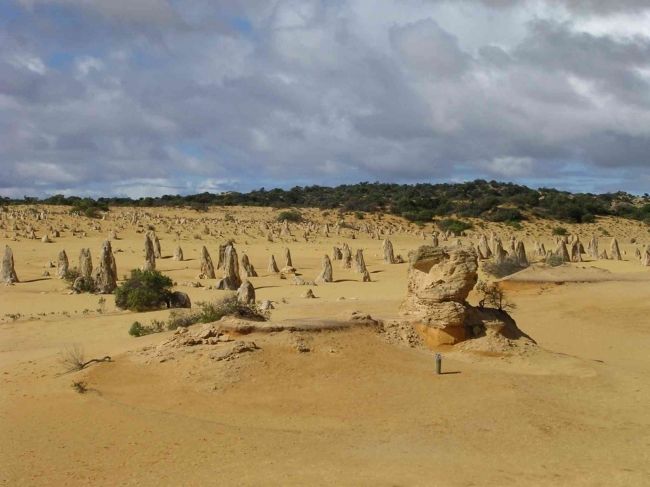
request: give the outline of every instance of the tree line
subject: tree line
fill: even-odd
[[[250,206],[284,208],[309,207],[347,212],[381,212],[394,214],[416,222],[427,222],[439,217],[476,217],[498,222],[518,222],[532,216],[575,223],[591,223],[598,216],[617,216],[650,222],[650,196],[637,196],[622,192],[599,194],[566,192],[550,188],[533,189],[522,185],[492,181],[476,180],[462,183],[418,184],[362,183],[332,187],[318,186],[297,186],[290,189],[259,189],[248,192],[203,193],[191,195],[168,195],[135,199],[122,197],[99,198],[95,199],[72,196],[56,195],[41,199],[30,197],[20,199],[0,198],[0,204],[46,204],[70,206],[75,211],[92,216],[113,206],[158,207],[188,207],[204,212],[211,206]]]

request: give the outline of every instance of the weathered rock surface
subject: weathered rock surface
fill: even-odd
[[[81,276],[85,278],[92,278],[92,273],[93,269],[92,258],[91,254],[90,249],[86,248],[82,248],[80,252],[79,261],[79,265],[78,270]]]
[[[145,234],[144,244],[145,260],[142,269],[144,271],[150,271],[155,270],[156,266],[156,260],[154,247],[154,243],[149,233]]]
[[[103,243],[100,256],[99,263],[94,275],[95,289],[99,294],[111,294],[117,286],[117,272],[115,259],[112,250],[111,242],[107,240]]]
[[[226,290],[231,290],[235,291],[239,289],[242,283],[239,271],[238,257],[234,245],[230,244],[225,250],[224,263],[224,271],[223,278],[217,283],[217,289]]]
[[[254,267],[250,261],[247,254],[243,253],[241,257],[241,266],[244,277],[259,277]]]
[[[274,255],[271,255],[269,261],[268,268],[267,266],[267,271],[271,273],[279,273],[279,269],[275,260]]]
[[[256,298],[255,291],[254,287],[250,281],[244,280],[241,285],[237,291],[237,298],[238,302],[245,304],[254,304]]]
[[[392,243],[389,239],[383,240],[382,248],[383,252],[384,262],[390,264],[395,264],[395,259],[393,247]]]
[[[321,272],[315,280],[317,282],[329,283],[333,282],[333,273],[331,261],[329,256],[325,255],[322,260],[322,268]]]
[[[7,284],[13,284],[19,282],[15,269],[15,267],[12,249],[8,246],[5,246],[5,249],[2,262],[2,266],[0,268],[0,282]]]
[[[445,249],[440,247],[422,246],[409,254],[410,260],[408,280],[407,297],[402,307],[407,313],[426,314],[431,304],[449,301],[464,302],[478,280],[478,267],[476,254],[473,250],[463,249]]]
[[[188,294],[178,291],[176,291],[171,294],[169,301],[169,307],[172,308],[187,308],[187,309],[191,308],[191,300]]]
[[[184,261],[184,254],[182,248],[179,246],[177,246],[174,252],[173,260],[181,262]]]
[[[452,345],[471,338],[485,335],[486,331],[500,333],[507,329],[509,333],[519,332],[514,322],[505,311],[479,307],[472,307],[466,300],[470,292],[477,283],[478,255],[474,250],[462,248],[447,249],[429,246],[423,246],[410,254],[407,296],[402,305],[402,310],[413,318],[413,325],[426,345],[433,348],[443,345]]]
[[[200,273],[199,277],[203,279],[215,279],[216,276],[213,263],[210,255],[207,248],[203,245],[201,253]]]
[[[57,277],[60,279],[64,279],[69,270],[69,260],[65,251],[66,250],[61,250],[58,255],[57,262]]]

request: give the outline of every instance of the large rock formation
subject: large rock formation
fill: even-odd
[[[517,264],[521,267],[528,267],[529,263],[526,252],[524,244],[521,240],[516,245],[514,252],[515,252],[515,257]]]
[[[291,254],[289,248],[286,248],[285,251],[285,267],[293,267],[292,259]]]
[[[384,259],[384,263],[385,262],[389,264],[395,264],[395,259],[393,247],[392,242],[388,239],[387,239],[383,241],[382,247]]]
[[[243,253],[241,257],[241,267],[243,271],[244,277],[259,277],[254,267],[248,258],[247,254]]]
[[[333,282],[333,271],[331,261],[328,255],[325,255],[322,260],[322,268],[321,272],[316,279],[315,282],[320,282],[329,283]]]
[[[494,331],[501,332],[506,329],[510,332],[516,327],[506,312],[501,310],[470,306],[466,300],[470,292],[477,283],[478,257],[474,250],[462,248],[447,249],[438,247],[423,246],[409,254],[410,260],[407,295],[401,309],[412,317],[414,326],[428,346],[450,345]]]
[[[341,249],[335,246],[333,248],[333,253],[332,260],[336,261],[338,260],[342,260],[342,254]]]
[[[352,260],[352,254],[350,249],[347,243],[344,243],[343,247],[342,248],[342,253],[341,266],[343,269],[347,269],[351,268]]]
[[[226,248],[233,243],[232,241],[228,241],[223,244],[219,244],[218,256],[217,269],[224,269],[225,265],[225,256]]]
[[[646,267],[650,267],[650,245],[646,246],[641,255],[641,261],[642,265]]]
[[[173,260],[181,262],[184,261],[184,254],[182,248],[179,246],[177,246],[174,253]]]
[[[571,262],[582,262],[582,258],[581,254],[582,246],[579,240],[580,239],[575,239],[571,245],[570,252],[570,258]]]
[[[254,304],[256,299],[254,286],[248,280],[244,280],[241,285],[237,291],[237,298],[238,302],[245,304]]]
[[[588,250],[590,257],[594,259],[598,259],[599,258],[599,254],[598,241],[597,237],[594,235],[590,241],[588,245]]]
[[[179,291],[175,291],[170,295],[168,304],[169,308],[191,308],[191,300],[188,294]]]
[[[87,279],[92,277],[93,266],[92,262],[92,258],[91,254],[90,249],[86,248],[82,248],[80,252],[79,261],[79,265],[78,269],[80,276]]]
[[[7,284],[11,284],[19,282],[15,269],[12,249],[8,246],[5,246],[4,257],[3,255],[2,265],[0,269],[0,282]]]
[[[355,256],[355,264],[356,272],[362,274],[362,278],[363,282],[370,282],[371,280],[370,275],[367,269],[364,258],[362,249],[358,249]]]
[[[154,247],[154,243],[152,239],[150,234],[146,234],[145,237],[144,242],[145,260],[142,269],[144,271],[150,271],[155,270],[156,266],[156,260]]]
[[[507,258],[507,253],[504,249],[500,240],[496,240],[494,247],[493,256],[493,262],[497,265],[503,264]]]
[[[235,291],[238,290],[242,283],[239,271],[238,257],[235,249],[233,245],[228,245],[225,250],[224,263],[224,272],[223,277],[217,284],[217,289],[226,290],[231,290]]]
[[[94,278],[96,291],[101,294],[111,294],[117,286],[117,272],[115,259],[112,251],[111,242],[108,240],[103,243],[98,266],[95,272]]]
[[[622,260],[622,257],[620,251],[618,242],[616,238],[613,238],[610,245],[610,256],[612,260],[618,260],[618,261]]]
[[[267,266],[267,271],[271,273],[279,273],[279,269],[275,260],[274,255],[271,255],[269,261],[268,268]]]
[[[482,234],[477,245],[478,255],[480,259],[488,259],[492,257],[492,252],[490,248],[488,243],[487,238],[484,234]],[[437,243],[434,247],[438,247]]]
[[[161,247],[161,245],[159,239],[156,234],[153,231],[151,235],[153,244],[155,258],[159,259],[162,258]]]
[[[215,279],[216,276],[213,263],[210,255],[207,248],[203,245],[201,253],[200,272],[199,278],[204,279]]]
[[[65,251],[66,250],[61,250],[58,255],[57,264],[57,277],[60,279],[64,279],[69,270],[69,260]]]
[[[556,256],[562,260],[562,262],[569,262],[571,259],[565,243],[564,240],[559,239],[554,254]]]

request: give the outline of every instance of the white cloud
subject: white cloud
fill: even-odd
[[[244,188],[314,182],[322,184],[366,179],[412,181],[436,178],[463,179],[489,175],[520,181],[553,180],[565,187],[578,180],[556,176],[579,160],[592,180],[614,185],[608,170],[620,168],[621,179],[614,183],[632,189],[650,170],[650,41],[640,29],[648,20],[640,1],[616,2],[553,0],[386,0],[343,0],[335,2],[190,0],[182,3],[159,0],[20,0],[30,7],[0,35],[0,146],[0,187],[57,192],[76,188],[132,194],[193,191],[199,188]],[[74,15],[77,22],[72,29],[66,15]],[[43,4],[58,6],[60,11],[42,9]]]
[[[10,59],[10,63],[15,66],[21,68],[28,70],[32,72],[40,75],[44,75],[47,70],[45,65],[42,60],[38,57],[25,54],[16,54]]]
[[[529,177],[533,175],[534,163],[533,159],[528,157],[500,157],[492,160],[486,164],[486,168],[491,172],[499,176],[507,178],[510,180],[514,178]]]

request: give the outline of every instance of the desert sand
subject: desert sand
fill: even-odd
[[[116,309],[111,295],[102,306],[98,294],[73,294],[49,265],[64,248],[74,266],[81,247],[89,247],[95,260],[111,229],[119,236],[112,242],[120,278],[143,264],[143,227],[154,225],[163,250],[156,268],[172,278],[194,303],[218,299],[225,292],[209,288],[217,280],[202,280],[203,287],[195,288],[203,244],[216,260],[218,245],[229,237],[250,259],[260,276],[251,278],[258,300],[273,300],[272,322],[296,325],[325,322],[344,322],[354,310],[385,322],[401,319],[400,306],[406,294],[408,263],[388,264],[383,260],[382,241],[363,231],[313,232],[306,242],[298,225],[291,225],[292,235],[267,239],[258,222],[274,222],[277,209],[213,208],[206,214],[187,210],[114,208],[103,222],[69,215],[67,207],[18,208],[27,216],[12,230],[13,219],[4,214],[0,246],[12,246],[19,283],[0,287],[0,481],[5,485],[216,485],[629,486],[650,484],[650,267],[640,266],[634,249],[650,242],[649,230],[638,222],[600,218],[596,224],[565,227],[585,242],[598,233],[604,249],[617,237],[624,261],[588,259],[553,269],[538,263],[502,282],[516,309],[511,313],[520,328],[538,343],[534,349],[492,352],[455,346],[413,347],[365,325],[310,331],[254,332],[243,337],[259,348],[227,360],[215,360],[208,346],[161,350],[159,345],[175,335],[172,331],[135,338],[126,333],[132,322],[167,318],[170,310],[136,313]],[[289,247],[297,271],[311,281],[320,273],[322,257],[346,241],[353,251],[361,247],[372,282],[362,282],[360,275],[333,262],[334,282],[298,287],[266,270],[271,253],[283,267],[285,248]],[[434,227],[421,228],[389,216],[367,215],[362,221],[349,214],[345,219],[350,224],[391,225],[394,253],[404,256],[426,242]],[[554,222],[531,220],[520,231],[504,225],[476,222],[474,231],[460,239],[466,246],[480,232],[495,232],[506,241],[512,234],[525,241],[530,255],[534,239],[552,249]],[[60,353],[74,343],[84,348],[86,358],[111,356],[111,362],[93,364],[80,372],[64,373]],[[333,225],[339,219],[335,212],[300,210],[310,222]],[[435,375],[434,352],[443,353],[443,375]],[[86,381],[89,390],[81,395],[71,388],[72,381]],[[186,261],[178,262],[171,258],[177,245],[182,246]],[[33,225],[37,239],[23,237],[24,227]],[[309,287],[317,298],[301,298]],[[457,245],[455,236],[440,245]],[[53,237],[50,228],[60,229],[61,237]],[[142,228],[130,220],[135,213]],[[48,232],[52,243],[40,241]]]

